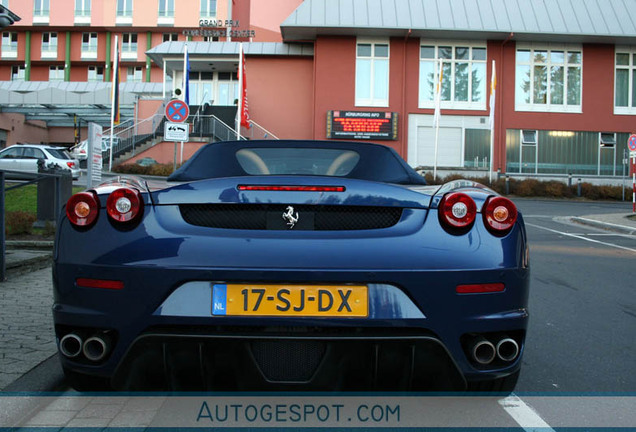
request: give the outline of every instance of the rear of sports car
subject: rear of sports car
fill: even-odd
[[[478,390],[511,390],[518,377],[527,324],[528,269],[526,233],[513,203],[476,183],[460,182],[439,186],[410,186],[339,177],[266,175],[206,179],[150,191],[143,182],[120,181],[72,196],[59,227],[55,251],[54,282],[55,292],[54,321],[62,365],[71,383],[80,389],[102,384],[120,390]]]

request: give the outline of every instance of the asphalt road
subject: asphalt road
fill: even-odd
[[[636,376],[634,372],[636,321],[636,237],[618,234],[570,223],[565,217],[631,211],[631,203],[586,203],[554,201],[515,200],[524,216],[530,244],[531,264],[530,324],[521,377],[516,392],[636,392]]]

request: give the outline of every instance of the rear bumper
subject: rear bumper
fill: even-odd
[[[115,386],[128,389],[147,388],[148,382],[164,390],[213,388],[242,389],[288,388],[397,389],[386,383],[400,384],[399,389],[436,389],[442,382],[456,389],[468,380],[491,379],[511,374],[519,369],[527,325],[528,271],[524,269],[481,271],[341,271],[237,269],[160,269],[64,265],[57,264],[54,273],[56,300],[53,311],[58,339],[72,331],[85,338],[106,331],[112,344],[104,360],[96,363],[82,358],[70,359],[61,356],[64,367],[79,373],[112,378]],[[308,283],[308,279],[315,284],[367,284],[370,288],[370,302],[377,305],[368,318],[222,317],[212,315],[212,284],[219,281],[232,282]],[[310,379],[273,379],[258,362],[256,352],[283,351],[307,352],[317,345],[323,351]],[[521,354],[510,362],[495,362],[484,367],[470,360],[468,342],[475,335],[483,335],[494,340],[509,336],[519,343]],[[487,282],[502,281],[507,289],[500,293],[461,295],[455,292],[456,285]],[[114,273],[126,286],[122,291],[76,287],[75,277],[112,279]],[[383,380],[382,376],[391,377],[391,370],[409,371],[406,378]],[[181,313],[175,313],[175,293],[186,292],[181,303]],[[348,377],[357,377],[353,365],[358,365],[368,374],[351,382]],[[192,286],[202,287],[198,297],[183,288]],[[303,362],[317,362],[312,356]],[[149,380],[144,384],[138,380],[145,378]]]

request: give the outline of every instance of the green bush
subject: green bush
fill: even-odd
[[[24,211],[7,211],[5,214],[5,234],[9,235],[30,234],[34,223],[36,220],[36,216],[32,213]]]
[[[578,185],[568,187],[566,183],[557,180],[543,181],[532,179],[519,180],[512,178],[508,178],[508,194],[523,197],[573,198],[578,197]],[[488,176],[479,177],[475,178],[463,176],[460,174],[451,174],[443,178],[437,177],[433,182],[433,177],[431,172],[426,172],[424,176],[428,184],[433,185],[440,185],[452,181],[460,179],[471,180],[484,185],[503,195],[506,195],[506,180],[504,176],[494,180],[491,184]],[[619,186],[614,186],[604,185],[596,186],[589,183],[581,183],[581,197],[593,200],[622,200],[622,188]]]

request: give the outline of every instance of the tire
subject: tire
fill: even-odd
[[[467,391],[472,392],[485,392],[503,394],[507,395],[513,392],[514,390],[520,375],[520,369],[512,374],[501,378],[481,381],[473,381],[468,383]]]
[[[71,387],[80,392],[100,392],[113,391],[108,378],[98,377],[82,374],[63,367],[63,371],[65,376],[65,382]]]

